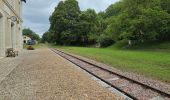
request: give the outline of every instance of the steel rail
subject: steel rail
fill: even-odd
[[[100,69],[110,73],[118,76],[132,82],[142,86],[148,89],[152,89],[150,90],[155,91],[160,94],[169,98],[170,98],[170,94],[157,89],[146,84],[142,83],[130,78],[114,72],[112,71],[99,66],[88,61],[84,60],[72,55],[57,49],[51,49],[51,50],[64,58],[68,60],[76,65],[80,67],[84,70],[98,78],[105,82],[111,86],[117,89],[121,92],[133,99],[136,100],[137,100],[137,98],[133,96],[132,95],[125,92],[115,86],[108,82],[96,75],[84,68],[83,68],[79,65],[67,58],[60,54],[55,51],[57,51],[64,54],[79,60],[88,64],[96,67]]]

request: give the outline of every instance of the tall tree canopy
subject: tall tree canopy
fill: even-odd
[[[80,11],[80,9],[77,1],[75,0],[68,0],[64,1],[60,1],[60,2],[53,13],[50,17],[50,21],[51,25],[49,31],[51,33],[52,33],[55,39],[55,43],[59,44],[68,45],[84,45],[93,42],[95,42],[96,39],[95,39],[98,29],[98,16],[95,11],[96,10],[91,9],[87,9],[87,11]]]
[[[97,41],[95,41],[96,39],[96,35],[98,35],[97,31],[98,32],[99,21],[98,16],[95,11],[96,10],[90,9],[85,10],[87,11],[82,11],[80,15],[79,14],[80,19],[79,23],[80,23],[79,25],[80,29],[79,27],[80,31],[78,31],[82,34],[81,35],[82,42],[90,43],[93,43]]]
[[[67,0],[65,1],[60,1],[60,2],[56,8],[55,9],[55,10],[50,18],[50,22],[51,24],[50,29],[50,33],[51,31],[54,35],[56,41],[55,41],[56,43],[68,45],[74,43],[79,39],[77,30],[79,19],[80,9],[78,5],[78,2],[75,0]]]
[[[105,46],[110,45],[114,41],[116,42],[122,40],[133,40],[139,43],[147,41],[165,41],[170,40],[170,0],[121,0],[115,4],[111,4],[106,10],[105,12],[101,12],[97,13],[92,9],[88,9],[85,11],[80,11],[80,9],[77,0],[66,0],[64,1],[60,1],[55,10],[49,19],[51,24],[50,28],[48,32],[44,34],[44,40],[54,43],[58,44],[67,45],[80,45],[103,44],[103,42]]]
[[[170,24],[170,14],[168,14],[168,10],[164,10],[161,5],[161,1],[159,0],[122,0],[122,1],[117,3],[113,5],[111,5],[110,9],[112,8],[111,12],[112,11],[118,11],[116,10],[114,9],[118,7],[122,9],[120,10],[119,14],[112,14],[112,15],[108,22],[109,22],[108,29],[107,27],[107,32],[108,32],[113,35],[114,38],[121,39],[128,39],[141,41],[148,40],[169,40],[170,38],[170,28],[169,30]]]
[[[39,41],[40,39],[39,35],[34,32],[30,29],[29,28],[25,28],[25,30],[24,28],[22,32],[23,34],[24,35],[29,37],[33,40],[35,40]]]

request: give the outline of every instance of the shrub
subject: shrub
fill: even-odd
[[[31,46],[31,45],[27,47],[27,50],[36,50],[32,47],[34,46]]]
[[[113,44],[114,42],[112,38],[108,36],[105,35],[101,36],[98,40],[98,41],[100,45],[100,47],[107,47]]]

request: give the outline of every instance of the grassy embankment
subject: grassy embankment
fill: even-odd
[[[118,48],[122,45],[118,44],[117,44],[107,48],[95,48],[75,47],[66,47],[56,46],[52,46],[53,48],[57,48],[61,50],[76,54],[93,59],[98,61],[112,66],[121,70],[138,73],[145,76],[164,81],[169,82],[170,82],[170,44],[169,42],[167,43],[158,43],[144,44],[135,46],[130,49],[122,49]]]

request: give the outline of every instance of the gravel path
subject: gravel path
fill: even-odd
[[[29,51],[25,53],[24,54],[22,61],[4,80],[0,83],[0,100],[119,100],[115,95],[108,90],[104,88],[94,81],[87,76],[89,75],[84,74],[83,71],[79,70],[70,63],[59,56],[54,54],[54,53],[47,49],[40,49],[42,50]]]

